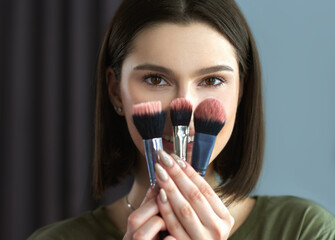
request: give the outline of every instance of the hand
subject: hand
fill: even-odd
[[[167,229],[172,236],[177,239],[227,239],[234,223],[234,219],[230,214],[228,210],[214,191],[210,186],[186,161],[181,160],[176,156],[173,158],[164,151],[159,151],[160,160],[160,164],[156,164],[156,179],[161,189],[158,197],[157,195],[157,203],[161,214],[164,220]]]
[[[150,188],[141,204],[141,206],[129,215],[128,219],[127,228],[127,232],[125,233],[124,240],[137,239],[157,239],[158,233],[159,231],[166,230],[166,226],[162,218],[158,216],[159,210],[156,201],[156,197],[158,193],[158,187],[154,188],[154,189]]]

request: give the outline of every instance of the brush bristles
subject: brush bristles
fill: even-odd
[[[165,123],[166,115],[165,111],[162,111],[161,103],[159,100],[154,102],[149,102],[137,104],[133,106],[133,120],[136,127],[142,138],[146,140],[156,138],[162,137]]]
[[[192,114],[192,104],[187,99],[183,98],[178,98],[174,100],[173,100],[170,105],[170,113],[171,121],[173,126],[188,126],[190,122]]]
[[[199,104],[195,110],[194,115],[194,121],[195,131],[199,133],[214,135],[216,136],[221,130],[225,123],[225,114],[223,106],[221,101],[215,98],[207,98]]]
[[[157,112],[161,112],[162,108],[161,103],[160,101],[152,101],[150,102],[146,102],[137,104],[133,106],[133,114],[140,115],[153,115],[157,113]]]

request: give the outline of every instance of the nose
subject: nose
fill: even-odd
[[[188,100],[189,100],[192,105],[193,109],[193,113],[194,111],[194,110],[202,100],[202,96],[199,93],[196,88],[196,86],[194,86],[190,83],[186,82],[182,82],[184,83],[179,84],[175,98],[184,98]],[[194,117],[192,113],[191,121],[189,126],[193,133],[194,127],[194,123],[193,119]]]
[[[190,101],[193,107],[193,111],[200,102],[200,96],[198,96],[196,89],[197,88],[191,85],[193,84],[186,82],[179,84],[175,98],[184,98]]]

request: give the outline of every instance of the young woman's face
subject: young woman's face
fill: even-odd
[[[153,26],[143,31],[135,38],[133,49],[123,62],[121,75],[120,90],[122,105],[130,134],[139,151],[144,155],[142,139],[133,123],[132,116],[132,106],[137,103],[160,100],[163,108],[168,114],[171,101],[180,97],[188,99],[192,104],[194,109],[204,98],[213,97],[220,99],[223,103],[226,115],[226,124],[217,137],[212,156],[210,162],[218,155],[225,146],[231,135],[235,120],[239,96],[239,70],[234,48],[218,31],[203,23],[194,23],[186,25],[170,24],[166,23]],[[172,124],[168,115],[165,125],[163,139],[164,149],[168,152],[173,153],[172,135]],[[190,161],[192,150],[192,141],[188,146],[187,160]],[[193,118],[190,125],[190,136],[194,135]]]

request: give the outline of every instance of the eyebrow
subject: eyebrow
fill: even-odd
[[[203,68],[197,71],[195,75],[203,75],[215,72],[224,71],[229,71],[233,72],[234,70],[230,66],[226,65],[219,65],[210,67],[206,68]]]
[[[224,71],[229,71],[233,72],[234,70],[230,66],[226,65],[216,65],[218,66],[214,66],[200,69],[195,72],[195,74],[196,76],[203,75],[215,72]],[[165,68],[165,67],[153,64],[143,64],[135,67],[134,70],[148,70],[155,71],[167,74],[168,75],[174,75],[172,70],[168,68]]]
[[[134,70],[148,70],[155,71],[167,74],[168,75],[173,75],[173,71],[167,68],[160,66],[152,64],[142,64],[144,65],[139,65],[134,68]]]

